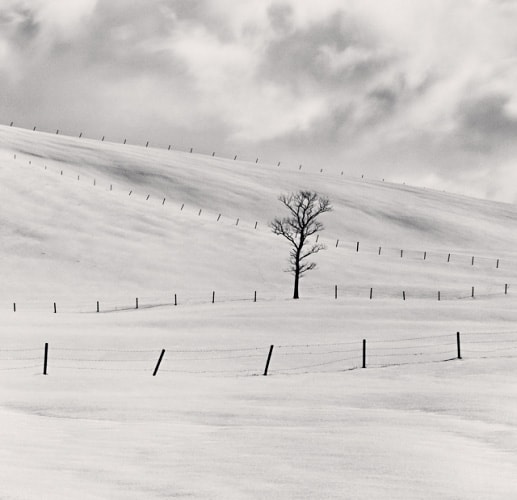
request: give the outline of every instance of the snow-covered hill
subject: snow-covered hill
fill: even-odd
[[[297,166],[273,165],[53,135],[0,126],[0,313],[2,344],[0,348],[0,496],[8,498],[121,498],[511,498],[517,495],[514,473],[517,465],[517,333],[514,288],[517,283],[517,207],[375,180],[350,178],[325,172],[325,165],[313,172]],[[335,210],[321,218],[327,228],[320,236],[328,248],[314,257],[319,266],[302,280],[300,301],[290,300],[292,279],[285,271],[289,246],[267,228],[268,221],[283,212],[277,196],[303,188],[328,195]],[[42,376],[44,344],[49,343],[48,376]],[[261,376],[271,344],[275,346],[267,378]],[[167,351],[156,377],[151,376],[162,348]],[[363,339],[367,339],[367,369],[361,369]],[[457,330],[461,332],[462,359],[457,359]]]

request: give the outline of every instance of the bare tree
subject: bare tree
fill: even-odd
[[[324,213],[332,210],[329,199],[310,191],[301,191],[288,195],[281,195],[278,200],[289,210],[289,216],[281,219],[276,217],[269,225],[275,234],[284,236],[292,244],[289,259],[290,267],[286,270],[294,275],[294,299],[299,299],[299,281],[306,272],[315,268],[317,263],[305,261],[308,257],[326,248],[324,244],[308,241],[309,237],[324,229],[323,224],[317,220],[317,217]]]

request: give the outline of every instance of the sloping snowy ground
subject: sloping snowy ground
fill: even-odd
[[[513,287],[517,273],[515,207],[436,192],[273,165],[250,164],[202,156],[67,138],[0,126],[0,253],[3,284],[0,290],[0,498],[8,498],[440,498],[511,498],[517,495],[517,369],[517,314]],[[316,256],[319,267],[302,281],[302,300],[290,301],[291,277],[283,272],[288,248],[267,229],[267,221],[282,212],[277,195],[300,188],[315,189],[331,197],[335,210],[325,218],[328,250]],[[49,343],[48,376],[42,376],[44,343]],[[262,376],[270,344],[274,346],[268,377]],[[162,348],[166,351],[156,378],[151,376]],[[367,339],[367,369],[362,369],[362,340]],[[461,331],[461,360],[457,359],[456,331]]]

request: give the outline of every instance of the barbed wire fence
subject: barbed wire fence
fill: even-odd
[[[385,258],[397,259],[406,262],[427,262],[438,263],[450,266],[470,267],[474,269],[512,269],[517,267],[517,261],[511,255],[504,255],[504,258],[478,254],[479,252],[445,249],[446,248],[417,249],[402,245],[400,247],[357,241],[357,239],[341,238],[337,235],[331,236],[317,236],[316,240],[325,243],[328,249],[332,249]],[[73,178],[91,185],[116,194],[122,194],[133,200],[138,200],[160,205],[169,210],[187,214],[192,217],[207,219],[222,224],[270,233],[269,221],[264,221],[258,216],[253,220],[249,220],[240,216],[223,213],[202,207],[191,206],[164,193],[158,194],[128,186],[115,185],[111,182],[101,181],[94,175],[76,172],[72,166],[68,170],[62,165],[52,168],[44,164],[39,165],[31,159],[28,165],[41,167],[47,172],[52,172],[69,179]],[[73,171],[72,177],[68,172]]]
[[[206,348],[118,349],[51,347],[47,342],[43,348],[14,348],[0,349],[0,371],[20,370],[47,375],[51,372],[57,374],[70,371],[135,372],[140,374],[170,376],[177,374],[217,377],[238,377],[327,373],[339,373],[360,369],[377,369],[389,367],[451,362],[457,360],[473,360],[517,358],[517,331],[486,331],[397,338],[327,343],[286,344],[233,348]]]
[[[29,312],[70,313],[111,313],[135,310],[145,310],[157,308],[171,308],[211,304],[245,304],[288,300],[290,296],[286,294],[285,288],[272,285],[259,290],[242,291],[234,292],[210,290],[190,290],[183,293],[174,292],[140,296],[132,299],[121,295],[101,300],[92,299],[88,300],[83,297],[79,299],[69,298],[58,301],[31,298],[19,301],[5,302],[0,307],[0,312],[12,311],[13,313],[22,314]],[[332,300],[342,304],[347,300],[362,299],[374,302],[378,300],[396,300],[405,302],[418,301],[458,301],[503,299],[510,296],[511,285],[507,283],[492,283],[474,287],[445,286],[438,290],[434,287],[378,284],[374,286],[349,284],[345,285],[311,286],[304,287],[304,299]]]

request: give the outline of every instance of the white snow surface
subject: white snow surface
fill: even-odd
[[[69,499],[254,498],[517,499],[517,315],[513,285],[517,283],[517,210],[515,206],[371,180],[302,169],[66,137],[0,126],[0,259],[2,282],[0,289],[0,499]],[[269,220],[284,213],[278,195],[307,188],[329,196],[335,211],[321,216],[326,228],[319,238],[328,248],[315,256],[318,267],[301,281],[301,300],[291,300],[292,277],[286,273],[288,245],[268,229]],[[270,346],[274,345],[268,376],[262,376]],[[47,375],[42,374],[45,342],[49,344]],[[361,368],[363,339],[367,339],[366,369]],[[152,375],[162,349],[166,351],[156,376]],[[457,331],[461,340],[461,359],[457,359]]]

